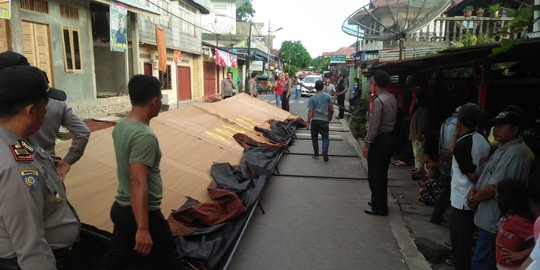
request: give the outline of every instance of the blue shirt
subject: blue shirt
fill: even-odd
[[[451,116],[446,119],[441,126],[440,131],[440,135],[439,139],[440,145],[439,151],[440,161],[445,164],[450,165],[452,160],[452,156],[450,150],[450,144],[454,135],[457,122],[457,113],[453,113]],[[440,172],[445,175],[449,176],[451,175],[450,168],[441,167]]]
[[[451,142],[454,134],[455,134],[455,130],[457,122],[457,113],[453,113],[450,117],[449,116],[441,126],[440,133],[440,149],[448,151]]]
[[[516,138],[500,146],[491,156],[477,183],[477,192],[489,185],[496,185],[501,181],[505,179],[520,179],[526,183],[529,175],[530,163],[527,158],[527,154],[522,142],[522,138]],[[475,225],[491,233],[495,234],[497,229],[497,223],[500,219],[502,215],[496,199],[492,199],[480,202],[475,212],[474,221]]]
[[[332,99],[330,95],[327,93],[322,91],[318,91],[317,93],[310,98],[307,106],[309,109],[313,109],[313,113],[312,120],[329,121],[328,114],[329,116],[328,108],[331,103],[332,103]]]

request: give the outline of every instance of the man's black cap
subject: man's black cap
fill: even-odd
[[[318,90],[322,90],[324,87],[324,82],[321,80],[317,80],[315,83],[315,89]]]
[[[0,69],[13,66],[28,66],[30,65],[26,57],[16,52],[10,51],[6,51],[1,53],[0,54]],[[48,97],[57,100],[64,101],[68,98],[64,91],[54,88],[50,88],[48,92]],[[47,83],[49,82],[46,72],[43,72]]]
[[[36,101],[47,97],[48,84],[42,71],[38,68],[31,66],[13,66],[0,69],[0,104],[7,104],[11,105],[16,104],[20,104],[31,101]]]
[[[510,124],[514,126],[521,127],[522,125],[522,117],[518,112],[505,110],[505,111],[500,112],[494,119],[491,119],[491,122],[495,124]]]

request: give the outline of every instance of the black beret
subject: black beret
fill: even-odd
[[[0,69],[12,66],[28,66],[30,65],[26,57],[16,52],[10,51],[6,51],[1,53],[0,54]],[[57,100],[64,101],[68,98],[64,91],[51,87],[48,92],[48,97]],[[46,72],[43,72],[47,83],[49,82]]]
[[[36,101],[47,97],[48,84],[42,71],[38,68],[31,66],[13,66],[0,69],[0,103],[8,105],[22,104],[31,101]]]
[[[385,88],[388,86],[389,82],[389,74],[385,71],[381,70],[377,70],[373,75],[373,79],[377,85],[383,88]]]
[[[26,66],[30,65],[27,59],[27,58],[20,54],[12,51],[6,51],[1,53],[0,54],[0,69],[7,67],[14,66]]]

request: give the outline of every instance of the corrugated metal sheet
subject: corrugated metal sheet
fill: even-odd
[[[438,51],[448,48],[448,44],[434,44],[434,46],[423,47],[411,48],[405,48],[404,57],[405,59],[409,59],[421,57],[432,54],[436,53]],[[399,60],[399,49],[395,48],[385,49],[379,51],[379,62],[383,62],[394,61]]]

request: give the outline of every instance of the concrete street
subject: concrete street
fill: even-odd
[[[360,158],[359,145],[349,132],[346,120],[333,119],[330,125],[330,137],[329,162],[311,159],[312,149],[309,131],[304,129],[297,130],[297,139],[289,152],[283,156],[262,197],[262,204],[266,214],[257,209],[228,268],[233,270],[314,269],[432,269],[419,252],[401,216],[400,210],[394,199],[389,197],[390,217],[371,216],[363,213],[370,196],[364,160]],[[290,101],[291,111],[307,119],[307,97]],[[391,181],[408,181],[415,184],[403,169],[390,172]],[[258,99],[274,104],[274,95],[263,95]]]

